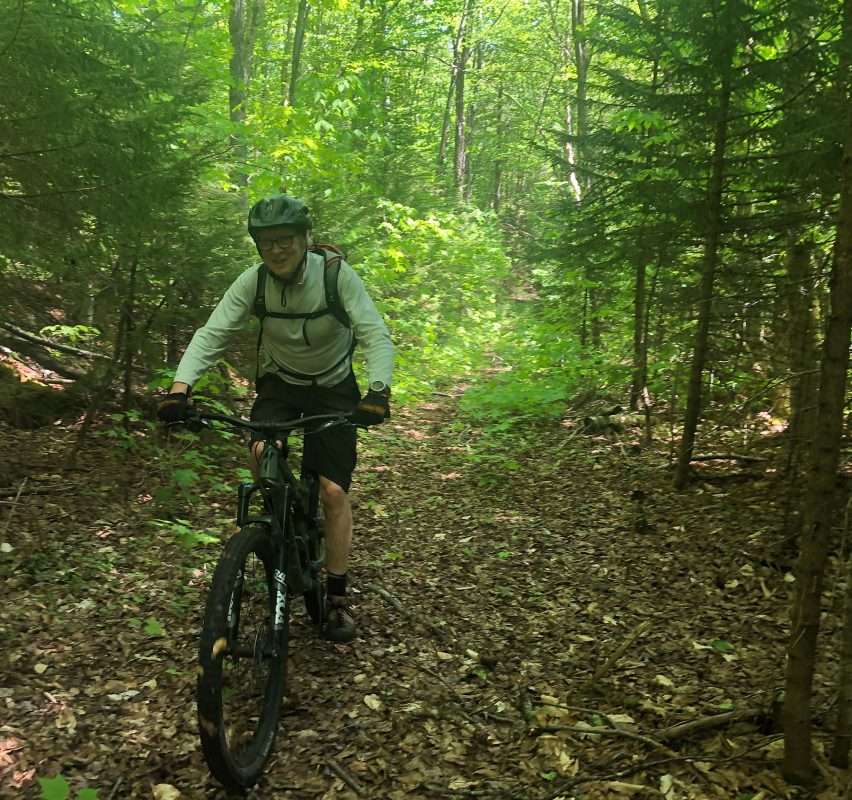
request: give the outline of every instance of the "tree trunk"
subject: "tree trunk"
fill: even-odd
[[[588,131],[587,80],[591,57],[585,37],[585,13],[584,0],[572,0],[572,13],[571,26],[574,51],[574,59],[577,76],[576,121],[576,154],[577,162],[583,164],[582,151]],[[588,191],[590,180],[587,172],[585,177],[579,174],[578,179],[584,195]]]
[[[640,398],[647,397],[646,387],[647,381],[648,349],[648,325],[647,320],[650,297],[646,297],[647,270],[652,256],[652,248],[647,245],[647,234],[645,223],[652,215],[646,204],[642,210],[642,227],[639,234],[639,248],[637,259],[634,292],[633,371],[630,396],[630,408],[634,411],[638,410]],[[651,97],[655,97],[658,89],[659,67],[659,59],[655,56],[652,69]],[[650,152],[645,161],[646,170],[651,171],[653,164]],[[642,16],[647,20],[647,9],[641,5]],[[645,135],[646,140],[654,132],[649,129]],[[662,245],[658,256],[661,261]],[[655,283],[658,272],[659,268],[655,274]]]
[[[786,673],[784,717],[785,751],[782,770],[786,779],[794,783],[808,783],[813,780],[811,729],[811,699],[824,572],[831,541],[832,524],[836,509],[835,484],[839,461],[852,322],[852,112],[852,79],[850,73],[852,42],[852,0],[845,0],[839,83],[847,114],[846,137],[840,171],[841,195],[829,294],[829,310],[820,368],[819,396],[813,446],[810,458],[800,553],[796,569],[796,586]],[[849,695],[841,697],[841,707],[848,707]]]
[[[232,176],[235,184],[240,187],[246,187],[248,179],[245,171],[248,155],[245,137],[242,129],[245,121],[247,104],[251,79],[255,38],[264,10],[263,0],[231,0],[229,19],[229,34],[231,46],[231,56],[229,66],[229,114],[235,130],[231,137],[237,165]]]
[[[73,468],[76,462],[76,457],[86,439],[95,417],[119,372],[126,333],[126,316],[123,311],[119,315],[113,348],[112,359],[99,371],[97,364],[91,374],[89,403],[77,435],[73,444],[67,453],[64,464],[66,468]],[[116,265],[120,265],[120,260],[116,260]]]
[[[138,254],[134,253],[130,267],[127,293],[122,306],[122,313],[125,318],[124,328],[125,332],[124,347],[124,372],[122,410],[127,411],[130,407],[132,396],[132,376],[136,342],[135,297],[138,266]]]
[[[847,557],[846,570],[845,612],[840,659],[840,669],[838,679],[838,705],[836,729],[830,761],[831,765],[845,770],[849,768],[849,752],[852,741],[852,553]]]
[[[297,93],[297,85],[300,75],[302,57],[303,53],[309,8],[308,0],[300,0],[298,10],[292,52],[290,80],[288,90],[288,106],[296,107]]]
[[[452,106],[458,72],[461,44],[465,31],[468,9],[468,5],[465,1],[462,13],[453,43],[453,62],[451,68],[450,77],[443,117],[437,161],[440,170],[446,165],[446,156],[449,139],[449,132]]]
[[[286,106],[289,104],[290,80],[292,65],[293,39],[293,26],[294,22],[292,9],[289,9],[287,14],[282,33],[283,33],[285,45],[285,50],[281,60],[281,72],[280,76],[281,90],[281,105]]]
[[[502,84],[498,86],[497,94],[496,123],[496,147],[497,157],[494,164],[492,195],[492,208],[497,215],[501,211],[503,186],[502,188],[504,163],[502,156],[505,134],[504,129],[503,106],[503,88]]]
[[[796,241],[791,241],[787,261],[787,296],[789,331],[789,372],[795,376],[790,388],[790,421],[787,433],[786,473],[796,484],[803,456],[807,453],[812,442],[816,416],[817,388],[816,375],[811,371],[818,360],[818,348],[816,338],[816,321],[814,313],[813,292],[816,283],[812,268],[811,245]]]
[[[473,97],[468,104],[466,132],[467,146],[463,194],[463,198],[466,202],[470,202],[473,193],[474,171],[474,165],[470,153],[470,142],[475,141],[477,125],[477,106],[475,97],[476,91],[476,76],[480,74],[484,63],[484,49],[480,41],[474,48],[473,56],[474,70]]]
[[[647,380],[647,340],[646,335],[647,327],[645,322],[647,313],[646,304],[646,287],[647,265],[644,255],[644,246],[636,267],[636,273],[634,289],[634,319],[633,342],[633,372],[630,395],[630,411],[637,411],[639,407],[639,401],[645,388]]]
[[[458,60],[458,65],[456,77],[455,104],[456,117],[455,122],[455,159],[454,182],[457,193],[460,200],[464,200],[464,190],[467,160],[467,154],[465,136],[465,85],[466,67],[470,52],[467,42],[463,42]]]
[[[713,154],[707,204],[707,228],[705,238],[699,301],[698,322],[689,379],[684,424],[675,479],[675,487],[682,490],[688,482],[689,466],[701,409],[703,372],[708,348],[714,284],[717,263],[723,211],[722,203],[728,124],[728,112],[731,94],[731,71],[732,51],[723,67],[717,119],[715,129]]]

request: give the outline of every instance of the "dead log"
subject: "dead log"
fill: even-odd
[[[68,345],[60,344],[28,332],[10,323],[4,322],[0,322],[0,327],[4,328],[17,337],[48,348],[88,358],[103,359],[109,359],[109,356],[91,351],[84,350]]]
[[[679,723],[656,733],[656,738],[660,741],[672,741],[689,735],[698,731],[702,731],[719,727],[735,722],[753,720],[761,718],[765,713],[759,709],[750,708],[732,711]]]
[[[726,454],[717,454],[695,455],[690,458],[690,462],[700,462],[716,460],[734,460],[749,463],[764,462],[768,460],[767,458],[734,453],[728,453]]]

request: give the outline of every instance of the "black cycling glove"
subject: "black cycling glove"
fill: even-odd
[[[177,423],[186,421],[189,405],[189,399],[187,394],[182,392],[169,393],[165,398],[160,401],[157,410],[157,415],[160,420],[167,423]]]
[[[372,391],[367,392],[353,412],[350,419],[353,424],[361,426],[368,426],[380,424],[386,419],[390,418],[389,401],[388,393]]]

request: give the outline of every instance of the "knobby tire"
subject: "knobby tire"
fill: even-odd
[[[216,567],[207,601],[199,653],[200,670],[197,687],[198,721],[203,753],[213,775],[230,791],[244,792],[256,783],[272,750],[276,734],[286,680],[287,651],[289,642],[289,597],[284,598],[284,626],[276,649],[272,647],[275,594],[273,554],[267,525],[255,524],[245,527],[230,539]],[[229,608],[233,627],[229,635]],[[248,678],[240,675],[240,670],[248,671]]]

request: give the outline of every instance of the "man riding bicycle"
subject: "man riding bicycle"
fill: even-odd
[[[258,201],[249,211],[248,230],[264,263],[245,270],[228,289],[203,327],[196,331],[179,364],[170,393],[159,404],[158,416],[166,422],[178,422],[186,418],[192,384],[223,354],[232,334],[243,327],[253,313],[260,317],[256,386],[257,395],[250,414],[253,421],[285,420],[304,415],[354,411],[352,422],[357,425],[376,425],[388,418],[393,349],[388,329],[356,272],[344,261],[332,253],[311,249],[312,221],[308,207],[298,199],[282,194]],[[352,538],[352,512],[348,494],[356,461],[356,428],[337,427],[304,438],[303,469],[318,473],[325,521],[328,618],[324,635],[334,642],[351,642],[356,627],[347,599],[347,570]],[[369,380],[368,392],[362,397],[352,369],[352,352],[356,341],[364,346]],[[250,446],[250,465],[255,478],[263,443],[253,439]]]

